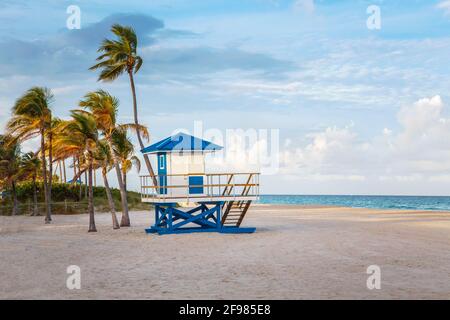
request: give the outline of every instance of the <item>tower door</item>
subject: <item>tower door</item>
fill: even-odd
[[[204,189],[203,184],[204,186],[204,181],[203,176],[190,176],[189,179],[189,194],[202,194],[204,193]]]
[[[167,155],[164,153],[160,153],[162,154],[158,154],[158,167],[159,189],[159,194],[167,194]]]

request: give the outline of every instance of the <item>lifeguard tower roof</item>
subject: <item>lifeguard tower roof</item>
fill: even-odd
[[[145,148],[141,150],[142,153],[147,154],[153,153],[176,152],[188,151],[199,152],[211,152],[221,150],[223,149],[223,147],[202,139],[181,132],[166,138]]]

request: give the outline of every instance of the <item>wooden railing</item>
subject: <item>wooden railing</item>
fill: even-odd
[[[193,173],[187,174],[158,175],[156,178],[158,185],[154,187],[151,176],[141,176],[141,192],[143,200],[156,198],[160,199],[181,198],[191,199],[200,198],[231,198],[254,197],[259,196],[259,173],[214,173],[202,174]],[[203,177],[203,184],[189,184],[190,177]],[[197,188],[197,192],[193,194],[190,190]]]

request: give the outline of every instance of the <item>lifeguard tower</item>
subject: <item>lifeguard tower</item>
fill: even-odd
[[[256,228],[242,228],[241,224],[250,207],[251,203],[259,198],[259,173],[207,173],[205,169],[205,154],[219,151],[224,148],[211,142],[200,139],[184,133],[178,133],[141,150],[142,154],[151,154],[156,156],[158,169],[156,179],[158,184],[154,186],[151,176],[141,176],[141,193],[143,202],[155,204],[155,223],[151,228],[147,229],[147,233],[169,234],[199,232],[240,233],[253,233]]]

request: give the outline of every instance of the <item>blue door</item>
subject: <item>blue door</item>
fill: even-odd
[[[158,155],[158,166],[159,186],[160,186],[159,191],[160,194],[167,194],[167,183],[167,158],[165,153],[161,153],[159,154]]]
[[[189,179],[189,194],[202,194],[204,193],[204,189],[203,184],[204,186],[203,180],[203,176],[190,176]]]

